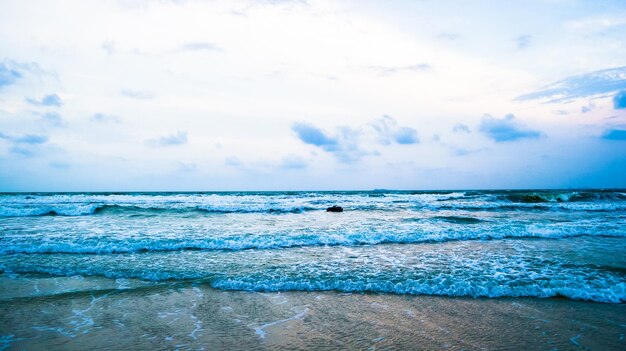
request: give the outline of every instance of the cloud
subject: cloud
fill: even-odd
[[[393,142],[406,145],[409,144],[415,144],[419,143],[419,138],[415,129],[408,127],[400,127],[392,117],[386,115],[369,124],[376,134],[380,144],[384,145],[388,145]]]
[[[404,66],[369,66],[368,68],[379,72],[380,75],[384,76],[391,75],[403,72],[422,72],[427,71],[432,69],[432,66],[426,63],[421,63],[419,64],[410,65]]]
[[[137,99],[141,99],[145,100],[146,99],[153,99],[154,95],[152,93],[145,91],[137,90],[123,89],[119,92],[124,96]]]
[[[495,141],[498,142],[507,142],[522,139],[538,139],[542,134],[538,131],[527,129],[517,123],[513,114],[508,114],[501,119],[494,118],[490,115],[484,115],[479,126],[479,130]]]
[[[540,100],[547,99],[547,102],[564,102],[573,100],[579,98],[611,93],[620,90],[626,89],[626,66],[596,71],[567,78],[544,87],[538,91],[522,95],[515,98],[516,101]]]
[[[626,129],[609,129],[604,132],[602,136],[602,139],[609,140],[626,140]]]
[[[292,126],[292,130],[297,133],[299,139],[304,143],[320,147],[327,151],[334,151],[338,144],[337,139],[328,136],[320,129],[310,124],[297,122]]]
[[[453,146],[449,146],[452,155],[459,157],[463,157],[476,154],[488,150],[487,148],[468,148]]]
[[[63,126],[64,122],[60,114],[59,114],[55,112],[47,112],[42,115],[42,119],[46,121],[55,126]]]
[[[34,156],[39,150],[39,146],[46,143],[49,138],[45,135],[32,134],[28,134],[20,136],[13,136],[0,133],[0,139],[4,139],[11,142],[11,146],[8,150],[12,153],[23,156],[28,157]]]
[[[453,128],[453,132],[455,132],[459,133],[460,132],[471,133],[471,129],[467,125],[463,124],[456,124]]]
[[[551,114],[560,115],[568,115],[569,113],[568,111],[564,110],[555,110],[551,111],[553,113]]]
[[[407,145],[420,143],[417,132],[414,128],[398,126],[397,122],[391,116],[384,116],[381,118],[377,119],[363,127],[353,128],[345,126],[337,127],[335,133],[331,134],[320,129],[312,124],[299,122],[293,124],[292,129],[300,140],[306,144],[312,145],[318,147],[327,152],[331,153],[340,161],[346,163],[351,163],[360,160],[363,156],[372,155],[379,155],[378,151],[372,150],[366,150],[362,148],[362,144],[372,145],[377,144],[385,146],[393,144]]]
[[[394,140],[399,144],[407,145],[410,144],[415,144],[419,143],[419,139],[417,133],[415,129],[407,127],[400,127],[394,134]]]
[[[461,37],[461,35],[457,33],[449,32],[444,32],[437,35],[436,38],[443,40],[452,41],[456,41],[460,39]]]
[[[11,153],[27,157],[31,157],[35,155],[37,153],[35,149],[27,147],[25,147],[17,145],[13,145],[9,149]]]
[[[22,77],[22,74],[17,70],[4,63],[0,63],[0,87],[11,85],[15,83],[18,79]]]
[[[626,25],[626,21],[622,13],[617,12],[613,14],[605,14],[593,16],[585,17],[569,21],[564,24],[567,26],[576,29],[583,30],[587,32],[604,32],[608,29],[616,27],[623,27]]]
[[[304,159],[298,156],[293,155],[289,155],[285,157],[281,160],[281,162],[280,167],[284,169],[303,169],[307,167],[308,167],[308,162]]]
[[[186,131],[177,131],[177,133],[170,135],[148,140],[146,142],[149,146],[156,147],[162,147],[182,145],[187,143],[188,139],[188,135]]]
[[[216,45],[212,43],[208,42],[190,42],[182,45],[181,44],[180,50],[183,51],[221,51],[221,49]]]
[[[0,139],[4,139],[18,144],[42,144],[48,141],[48,136],[44,135],[32,134],[28,134],[20,136],[11,136],[0,133]]]
[[[12,60],[5,60],[0,63],[0,88],[16,84],[18,80],[23,79],[29,76],[40,77],[48,75],[56,76],[55,74],[42,70],[36,62],[20,62]]]
[[[471,154],[472,152],[471,150],[463,148],[452,148],[452,151],[453,155],[458,156],[466,156]]]
[[[32,144],[42,144],[48,141],[48,136],[43,135],[39,135],[29,134],[19,137],[13,138],[13,141],[17,143]]]
[[[26,100],[29,104],[37,106],[53,106],[58,107],[62,106],[63,103],[61,97],[56,94],[51,94],[45,96],[40,99],[35,99],[27,98]]]
[[[198,170],[198,168],[197,164],[192,162],[190,163],[180,162],[179,160],[178,165],[178,169],[180,172],[191,173],[189,172],[194,172]]]
[[[583,105],[581,108],[581,112],[583,113],[587,113],[593,111],[591,110],[595,109],[595,104],[593,102],[589,102],[587,105]]]
[[[224,161],[224,165],[237,168],[242,166],[242,162],[236,157],[227,157]]]
[[[49,165],[50,167],[58,169],[67,169],[71,168],[71,165],[68,163],[60,161],[53,161],[49,163]]]
[[[89,119],[93,122],[102,123],[120,123],[121,119],[117,116],[109,115],[101,113],[96,113]]]
[[[618,92],[613,99],[614,109],[625,109],[626,107],[626,90]]]
[[[532,40],[532,36],[528,35],[522,35],[516,38],[515,39],[516,44],[518,48],[518,49],[522,49],[526,48],[531,45]]]
[[[116,49],[115,44],[115,42],[110,40],[108,40],[102,43],[101,47],[106,53],[110,55],[114,53]]]
[[[306,144],[312,145],[318,147],[327,152],[331,153],[340,161],[346,163],[351,163],[357,161],[362,157],[371,153],[363,150],[359,146],[359,141],[360,131],[347,127],[338,127],[335,135],[330,136],[325,132],[318,128],[308,123],[295,123],[291,128],[297,135],[300,140]]]

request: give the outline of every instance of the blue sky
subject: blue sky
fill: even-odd
[[[533,1],[152,1],[133,0],[69,1],[26,1],[0,1],[0,191],[240,190],[541,188],[626,187],[626,3],[622,1],[537,0]]]

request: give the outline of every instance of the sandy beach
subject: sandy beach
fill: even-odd
[[[448,349],[453,350],[517,350],[521,348],[540,350],[623,350],[626,346],[626,305],[575,301],[564,299],[508,298],[484,299],[383,294],[352,294],[333,292],[304,292],[260,293],[216,290],[208,286],[185,282],[153,284],[138,281],[98,278],[33,276],[19,279],[20,283],[9,287],[3,279],[0,306],[1,350],[93,350],[116,349],[187,350],[291,350],[295,349],[416,350]],[[48,289],[53,294],[37,296],[36,286]],[[74,292],[54,291],[53,286],[61,286]]]

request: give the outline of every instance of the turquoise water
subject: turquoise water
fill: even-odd
[[[34,273],[61,276],[99,276],[113,278],[138,278],[149,282],[190,280],[206,283],[218,289],[255,291],[322,290],[484,297],[520,296],[541,297],[555,296],[609,303],[626,303],[626,190],[569,190],[565,191],[459,191],[423,192],[414,191],[223,193],[138,193],[0,194],[0,267],[6,280]],[[325,212],[332,205],[344,206],[343,213]]]

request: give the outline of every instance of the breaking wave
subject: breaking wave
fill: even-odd
[[[318,208],[303,206],[276,208],[267,207],[263,208],[254,208],[201,205],[193,206],[148,206],[105,204],[71,204],[67,205],[16,206],[0,206],[0,217],[20,217],[43,216],[83,216],[101,214],[144,214],[148,215],[153,214],[174,213],[197,213],[201,214],[222,213],[271,213],[275,214],[288,213],[301,213],[306,211],[321,210],[323,208]]]
[[[220,213],[301,213],[309,211],[321,211],[333,205],[341,205],[348,211],[409,211],[434,210],[503,211],[617,211],[626,210],[626,193],[619,191],[542,191],[512,191],[418,192],[378,192],[302,193],[277,193],[261,194],[257,193],[215,194],[31,194],[0,194],[0,217],[63,216],[82,216],[104,214],[108,215],[139,214]]]
[[[462,231],[437,231],[418,233],[400,233],[396,232],[378,233],[334,233],[285,235],[281,234],[264,235],[242,234],[223,237],[189,238],[170,239],[166,238],[130,238],[121,240],[113,238],[100,237],[92,238],[60,238],[54,241],[29,238],[17,240],[6,240],[0,247],[0,255],[15,254],[55,254],[59,253],[70,254],[95,254],[102,255],[124,253],[159,252],[192,251],[238,251],[254,249],[276,249],[298,247],[337,246],[354,246],[388,244],[439,243],[453,241],[484,240],[493,240],[515,238],[531,238],[554,239],[585,236],[606,237],[626,237],[626,232],[619,230],[590,231],[577,228],[546,228],[530,226],[523,229],[501,230],[482,229]]]
[[[149,281],[194,281],[207,283],[216,289],[251,291],[336,291],[358,293],[367,292],[418,295],[464,296],[479,298],[518,297],[562,297],[608,303],[626,303],[626,278],[623,267],[609,267],[586,264],[565,263],[556,258],[543,258],[531,253],[493,251],[487,246],[478,251],[464,245],[425,252],[411,246],[401,249],[391,247],[378,251],[372,248],[334,250],[327,248],[314,251],[304,248],[271,252],[258,251],[247,254],[237,253],[203,253],[195,252],[178,255],[159,253],[151,255],[120,255],[112,257],[77,256],[73,258],[61,257],[13,257],[5,261],[4,269],[13,273],[40,273],[58,276],[102,276],[110,278],[136,278]]]

